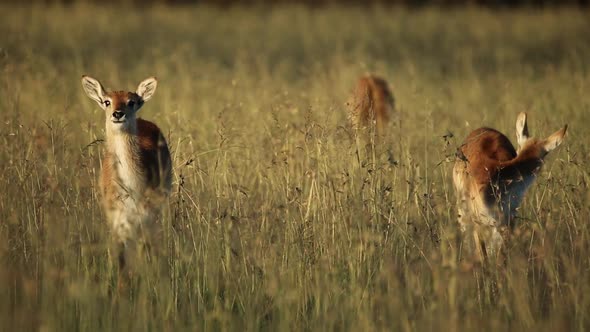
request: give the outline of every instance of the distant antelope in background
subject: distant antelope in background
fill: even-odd
[[[498,254],[503,242],[502,233],[512,229],[516,210],[520,205],[527,190],[534,181],[543,164],[545,156],[563,142],[567,129],[567,125],[544,140],[530,138],[527,123],[527,116],[524,112],[519,114],[516,125],[518,152],[513,146],[508,138],[498,131],[490,128],[479,128],[470,133],[458,152],[458,157],[453,170],[453,177],[458,203],[459,224],[463,233],[473,237],[474,248],[480,259]]]
[[[386,124],[389,122],[389,118],[395,107],[395,101],[388,84],[385,80],[377,76],[369,75],[360,78],[347,103],[349,114],[349,119],[354,130],[359,130],[365,128],[374,126],[375,130],[378,135],[383,135]]]
[[[158,216],[160,209],[171,189],[172,173],[170,153],[165,139],[159,128],[153,123],[136,117],[136,113],[153,95],[157,86],[156,78],[149,78],[141,82],[135,92],[117,91],[107,92],[99,81],[88,76],[82,76],[82,85],[87,95],[99,104],[106,114],[106,149],[102,165],[101,182],[102,204],[115,239],[120,247],[118,255],[120,271],[126,267],[126,247],[133,245],[140,232],[151,229]]]

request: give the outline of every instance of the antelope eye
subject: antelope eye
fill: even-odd
[[[130,106],[131,108],[134,107],[135,103],[133,100],[130,100],[130,102],[129,100],[127,104],[129,108]]]
[[[104,103],[105,107],[109,107],[111,104],[112,103],[108,100],[106,100],[102,103]]]

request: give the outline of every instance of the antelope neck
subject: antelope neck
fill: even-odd
[[[143,187],[139,146],[137,139],[137,127],[135,123],[131,127],[124,130],[117,130],[107,129],[107,148],[112,157],[113,165],[116,173],[119,179],[119,184],[124,188],[126,192],[131,193],[132,195],[140,193]]]

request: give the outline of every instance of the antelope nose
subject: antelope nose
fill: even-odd
[[[115,111],[112,115],[115,119],[120,120],[124,115],[124,113],[120,111]]]

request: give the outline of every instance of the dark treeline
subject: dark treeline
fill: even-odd
[[[462,6],[471,5],[491,7],[548,7],[571,6],[586,6],[590,4],[590,0],[296,0],[298,1],[290,0],[0,0],[0,3],[25,4],[63,4],[86,3],[98,3],[103,4],[107,3],[118,4],[124,3],[137,5],[154,4],[179,5],[196,4],[203,4],[224,6],[239,5],[269,5],[295,3],[307,5],[311,7],[318,7],[328,5],[354,5],[363,6],[369,4],[392,5],[401,5],[411,7],[416,7],[429,5],[442,6]]]

